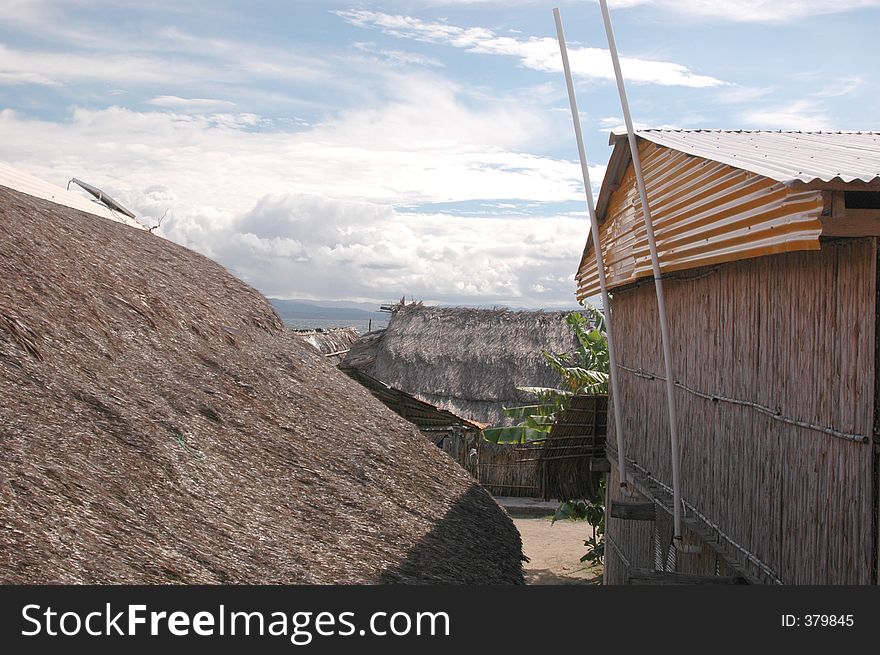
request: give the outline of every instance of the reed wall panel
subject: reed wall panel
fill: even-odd
[[[448,435],[442,442],[442,449],[470,473],[472,477],[494,496],[508,496],[538,498],[543,496],[543,487],[538,462],[542,449],[539,444],[494,444],[483,439],[479,433],[463,432]]]
[[[873,238],[823,242],[821,251],[789,253],[698,269],[667,280],[666,291],[676,381],[696,391],[770,407],[781,416],[851,434],[872,436],[873,413],[876,268],[876,246]],[[871,446],[781,421],[750,406],[706,399],[678,386],[675,393],[681,446],[682,497],[773,570],[785,584],[864,584],[872,582],[874,552]],[[661,378],[647,379],[629,368],[662,376],[663,368],[653,281],[616,290],[612,303],[621,373],[620,388],[626,456],[640,463],[662,482],[671,486],[671,467],[665,386]],[[608,533],[619,543],[630,540],[624,529],[612,520]],[[683,558],[680,571],[706,567]],[[617,426],[611,420],[608,441],[615,444]]]
[[[603,581],[607,585],[626,584],[629,567],[654,568],[653,534],[654,528],[653,522],[616,519],[606,512],[606,542]],[[606,498],[620,498],[619,489],[619,473],[613,466],[608,479]],[[636,492],[626,497],[627,502],[648,502],[647,498]]]

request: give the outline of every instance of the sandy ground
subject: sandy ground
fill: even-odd
[[[534,517],[520,518],[513,516],[513,521],[522,536],[524,554],[531,560],[523,565],[527,584],[598,584],[601,580],[602,567],[588,567],[578,560],[585,553],[584,540],[591,535],[591,527],[585,522],[558,521],[551,524],[550,517]]]

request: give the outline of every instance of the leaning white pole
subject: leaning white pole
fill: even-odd
[[[599,0],[606,32],[628,135],[628,140],[642,208],[647,238],[651,256],[659,314],[662,347],[665,367],[672,463],[674,527],[674,539],[676,544],[680,545],[682,536],[681,522],[680,458],[674,395],[674,377],[662,276],[644,180],[642,173],[636,138],[632,122],[609,12],[606,0]]]
[[[627,487],[624,450],[623,427],[619,409],[620,397],[618,385],[618,373],[612,325],[611,306],[607,289],[605,272],[597,218],[592,192],[587,159],[582,133],[560,12],[558,8],[554,8],[553,12],[555,20],[558,40],[561,53],[581,167],[588,211],[591,225],[591,232],[604,310],[610,369],[611,396],[610,401],[615,421],[620,487]]]

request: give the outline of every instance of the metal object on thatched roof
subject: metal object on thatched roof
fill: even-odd
[[[360,370],[390,386],[472,421],[492,425],[507,425],[513,420],[503,414],[503,408],[524,404],[534,399],[517,389],[524,386],[557,387],[560,379],[541,352],[572,352],[577,346],[576,336],[565,321],[566,312],[518,311],[506,309],[445,308],[424,306],[416,303],[396,306],[386,330],[368,335],[353,346],[342,365]]]
[[[294,333],[325,356],[330,363],[338,364],[350,350],[351,345],[360,339],[359,334],[354,327],[340,327],[325,329],[295,329]]]
[[[0,163],[0,186],[37,198],[48,200],[56,204],[72,208],[115,221],[140,229],[146,229],[127,209],[125,213],[119,211],[115,211],[110,207],[95,201],[90,200],[82,194],[55,185],[36,177],[22,172],[10,166]]]
[[[289,330],[262,296],[207,258],[146,232],[0,186],[0,457],[0,583],[522,583],[520,538],[508,516],[461,468]]]

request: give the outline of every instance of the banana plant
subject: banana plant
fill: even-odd
[[[522,391],[535,397],[536,401],[532,404],[504,409],[506,415],[520,420],[517,425],[504,427],[491,427],[483,430],[484,439],[496,443],[523,443],[545,439],[548,435],[557,414],[564,409],[570,397],[577,393],[597,394],[608,393],[609,363],[604,317],[601,312],[590,306],[586,306],[584,312],[572,312],[566,318],[566,322],[573,329],[579,345],[573,353],[554,353],[543,351],[544,356],[560,377],[560,388],[530,387],[517,387]]]

